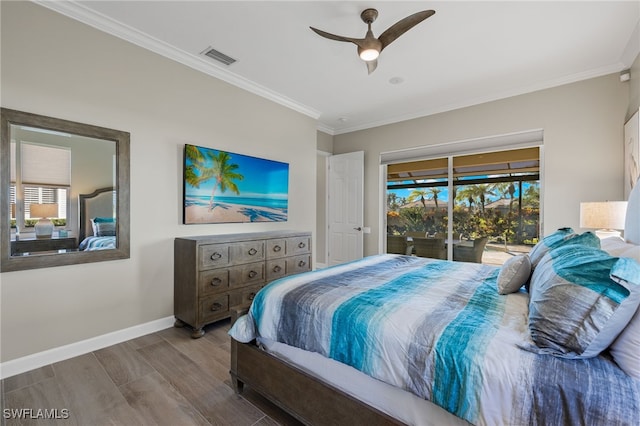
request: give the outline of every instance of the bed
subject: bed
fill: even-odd
[[[238,393],[247,385],[306,424],[488,424],[577,424],[640,425],[640,190],[637,186],[630,198],[624,240],[600,240],[590,232],[579,234],[566,227],[546,236],[532,251],[501,267],[390,254],[373,256],[351,263],[276,280],[259,292],[248,311],[239,309],[231,332],[231,380]]]
[[[90,194],[79,194],[79,216],[80,220],[79,233],[79,251],[90,251],[110,249],[116,249],[116,224],[114,216],[114,187],[106,187],[97,189]]]

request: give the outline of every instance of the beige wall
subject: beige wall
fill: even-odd
[[[131,259],[0,274],[1,297],[1,362],[171,316],[173,311],[173,238],[177,236],[284,229],[316,231],[316,121],[310,118],[62,16],[30,2],[1,2],[1,70],[2,106],[131,132]],[[184,143],[189,143],[287,162],[290,166],[289,221],[285,223],[259,224],[182,225],[182,157]]]
[[[623,156],[623,127],[630,97],[629,83],[620,83],[618,73],[611,75],[457,110],[366,130],[334,136],[334,154],[365,150],[365,226],[370,226],[373,232],[365,235],[365,255],[377,253],[380,234],[378,225],[380,217],[379,154],[385,151],[478,138],[540,128],[544,129],[543,214],[543,234],[563,226],[570,226],[579,231],[579,205],[580,201],[621,200],[623,196],[622,160]]]

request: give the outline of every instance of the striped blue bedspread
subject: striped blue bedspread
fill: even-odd
[[[524,349],[533,345],[527,328],[528,296],[525,292],[502,296],[496,290],[497,267],[395,255],[378,255],[343,265],[281,279],[270,284],[258,293],[245,320],[254,322],[257,335],[320,354],[349,365],[377,379],[409,391],[438,405],[473,424],[500,425],[616,425],[640,425],[640,383],[626,375],[605,355],[585,360],[568,360],[533,353]]]
[[[113,249],[117,248],[116,245],[116,236],[105,236],[101,237],[91,236],[86,238],[81,242],[79,246],[79,250],[84,251],[93,251],[98,250]]]

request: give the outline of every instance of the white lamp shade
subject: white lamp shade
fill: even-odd
[[[627,206],[627,201],[610,201],[608,202],[584,202],[580,204],[580,226],[583,228],[597,229],[618,230],[624,229]]]
[[[50,203],[46,204],[30,204],[30,210],[29,214],[31,218],[46,218],[57,217],[58,213],[58,205],[55,203]]]

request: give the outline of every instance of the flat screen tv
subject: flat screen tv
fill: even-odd
[[[183,171],[184,191],[184,204],[183,224],[237,223],[246,222],[278,222],[287,221],[288,209],[288,193],[289,163],[260,158],[204,147],[186,144],[184,148],[184,167]]]

